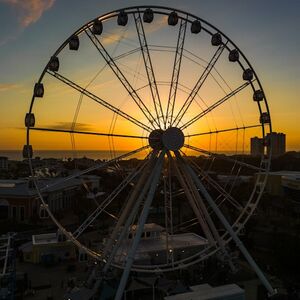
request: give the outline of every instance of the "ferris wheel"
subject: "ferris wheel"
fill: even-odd
[[[27,141],[23,153],[28,158],[32,175],[42,206],[62,232],[82,250],[98,260],[104,274],[111,268],[119,268],[123,271],[116,299],[121,298],[131,270],[147,273],[172,271],[188,267],[205,260],[213,255],[221,255],[230,267],[234,268],[227,245],[233,241],[256,272],[271,295],[275,292],[240,240],[239,235],[256,208],[263,192],[270,166],[271,154],[268,147],[267,135],[272,132],[270,114],[263,88],[256,73],[246,57],[233,41],[218,29],[201,18],[181,10],[157,6],[136,6],[116,10],[93,19],[81,27],[62,43],[48,62],[35,86],[29,111],[26,115]],[[57,185],[66,184],[71,180],[117,164],[122,169],[122,162],[133,157],[139,158],[109,195],[96,203],[96,207],[73,233],[68,232],[60,222],[42,194]],[[106,150],[111,159],[102,160],[81,169],[51,185],[41,187],[33,161],[33,153],[43,149],[65,149],[77,156],[92,149],[100,155],[102,149]],[[165,254],[163,259],[143,264],[136,259],[137,252],[154,207],[160,208],[161,233],[157,237]],[[113,229],[102,249],[90,249],[80,242],[80,237],[90,225],[104,218],[110,218]],[[184,232],[198,232],[204,242],[202,247],[185,255],[177,255],[174,236]],[[249,141],[255,135],[259,141],[260,156],[254,159],[249,157]],[[121,199],[122,205],[113,205]]]

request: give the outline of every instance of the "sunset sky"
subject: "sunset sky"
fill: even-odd
[[[190,12],[208,21],[230,37],[240,48],[252,64],[260,79],[265,91],[270,109],[274,131],[287,133],[287,150],[300,150],[300,136],[299,125],[300,107],[299,103],[300,87],[300,2],[296,0],[282,1],[278,0],[254,1],[218,0],[205,1],[185,0],[162,1],[154,0],[150,2],[142,1],[50,0],[0,0],[0,20],[1,24],[0,41],[0,150],[21,149],[25,141],[24,117],[29,108],[33,87],[50,57],[63,41],[86,22],[109,11],[127,6],[152,4],[175,7]],[[38,104],[36,112],[40,114],[39,124],[47,126],[51,123],[53,127],[72,121],[74,109],[69,111],[68,107],[76,107],[78,97],[74,95],[74,103],[67,107],[60,99],[71,99],[73,93],[49,78],[44,82],[51,88],[47,95],[49,102],[59,108],[51,117],[51,104]],[[103,111],[101,117],[106,125],[101,127],[93,127],[99,120],[99,115],[95,115],[96,105],[83,105],[77,128],[97,130],[109,130],[111,116]],[[69,58],[64,52],[61,57],[65,59],[65,71],[72,73],[77,66],[77,72],[72,78],[83,85],[88,83],[88,73],[92,77],[97,70],[94,64],[88,59],[83,60],[75,66],[72,60],[77,57]],[[104,73],[106,79],[95,83],[94,89],[101,87],[104,97],[110,98],[112,91],[121,97],[117,106],[131,111],[136,118],[141,118],[125,99],[126,95],[114,85],[111,75]],[[52,146],[58,149],[66,149],[64,137],[53,134]],[[119,120],[117,124],[123,131],[118,133],[134,134],[134,126]],[[49,148],[48,136],[37,135],[36,140],[41,149]],[[148,28],[149,33],[153,35],[160,29],[163,19],[157,19],[157,23]],[[155,43],[166,42],[167,31],[156,37]],[[206,94],[212,94],[217,100],[220,96],[213,88],[207,87]],[[112,51],[114,46],[108,34],[104,43]],[[219,116],[222,123],[218,128],[228,128],[225,117]],[[118,141],[116,146],[126,150],[127,146]],[[86,143],[84,138],[76,145],[79,149],[83,147],[79,143]],[[90,58],[89,50],[83,47],[82,51],[86,51],[86,57]],[[111,35],[116,32],[107,26],[106,28]],[[230,73],[227,78],[229,82],[233,80]],[[168,65],[167,56],[162,64]],[[105,142],[98,138],[100,144]],[[92,128],[84,128],[89,124]],[[232,88],[237,86],[232,82]],[[130,31],[125,33],[130,36]],[[133,61],[132,67],[136,68]]]

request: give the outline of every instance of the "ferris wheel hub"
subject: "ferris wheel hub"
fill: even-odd
[[[176,127],[171,127],[167,129],[166,129],[163,134],[162,137],[162,142],[165,148],[168,150],[176,151],[183,147],[184,143],[184,135],[181,129],[180,129]]]
[[[151,132],[148,139],[149,140],[149,144],[152,148],[156,150],[160,150],[164,148],[168,150],[175,151],[179,150],[184,144],[184,135],[181,129],[180,129],[176,127],[170,127],[164,131],[161,129],[156,129]]]

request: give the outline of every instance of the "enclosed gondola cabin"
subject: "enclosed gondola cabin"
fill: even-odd
[[[74,35],[70,38],[69,43],[69,49],[75,51],[77,51],[79,48],[79,43],[80,45],[79,39],[77,35]]]
[[[235,62],[239,60],[239,54],[238,50],[234,49],[230,51],[229,54],[228,58],[230,62]]]
[[[24,145],[23,148],[22,154],[24,159],[32,158],[33,154],[33,152],[32,145]]]
[[[216,33],[212,35],[211,40],[211,44],[214,46],[220,46],[222,43],[222,37],[220,33]]]
[[[246,69],[245,71],[244,69],[243,76],[243,80],[247,81],[251,81],[253,78],[253,71],[250,69]]]
[[[59,61],[58,57],[54,56],[52,56],[50,60],[48,65],[48,69],[51,71],[56,72],[59,70]]]
[[[126,26],[128,22],[128,16],[126,12],[124,11],[120,11],[120,13],[118,15],[117,22],[119,26]]]
[[[35,123],[35,117],[33,113],[26,113],[25,120],[25,127],[34,127]]]
[[[42,83],[36,83],[34,87],[34,97],[41,97],[39,98],[43,97],[44,93],[44,87]]]
[[[262,90],[256,90],[253,95],[253,100],[257,102],[262,101],[264,97],[264,94]]]
[[[267,112],[263,112],[260,117],[260,123],[263,124],[269,124],[270,122],[270,117],[268,113]]]
[[[178,21],[178,16],[176,12],[174,11],[170,13],[168,17],[168,25],[173,26],[177,25]]]
[[[154,15],[152,9],[149,8],[145,10],[143,16],[143,21],[146,23],[151,23],[153,20],[154,19]]]
[[[94,35],[101,35],[103,30],[103,26],[102,21],[97,19],[98,20],[95,20],[92,27],[92,31]]]
[[[202,28],[201,24],[199,20],[194,20],[191,25],[191,33],[196,34],[200,33],[200,32]]]

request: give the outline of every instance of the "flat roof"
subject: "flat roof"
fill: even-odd
[[[293,176],[300,177],[300,171],[295,171],[285,170],[282,170],[278,171],[274,171],[267,173],[270,175],[286,176]],[[263,172],[260,174],[265,174],[265,172]]]
[[[144,225],[144,227],[143,231],[146,232],[144,231],[152,232],[163,231],[164,229],[163,227],[155,223],[148,223]],[[131,232],[135,232],[138,229],[139,225],[132,225],[131,229],[130,230]]]
[[[32,197],[37,195],[35,187],[29,187],[29,178],[24,178],[22,179],[10,179],[0,180],[0,197],[12,196],[21,197]],[[81,177],[73,178],[67,181],[63,181],[66,177],[44,178],[38,179],[38,185],[40,189],[45,189],[42,193],[47,193],[62,190],[70,189],[82,185],[82,180],[86,179],[88,180],[92,180],[96,178],[95,176],[85,176]],[[51,186],[48,189],[47,186]]]
[[[49,233],[36,235],[32,235],[32,241],[33,245],[43,244],[47,244],[56,243],[58,242],[57,235],[55,232],[53,233]]]
[[[191,247],[202,247],[208,245],[208,241],[204,238],[194,233],[183,233],[181,234],[175,234],[169,237],[168,242],[170,248],[175,249],[185,249]],[[138,246],[136,253],[136,257],[141,256],[150,252],[158,252],[166,250],[166,235],[162,234],[160,238],[151,238],[141,239]],[[123,242],[123,244],[119,247],[118,254],[119,256],[121,251],[125,252],[131,247],[132,239]]]
[[[245,299],[245,297],[244,290],[235,284],[230,284],[221,286],[213,287],[212,287],[208,284],[204,284],[202,285],[192,286],[191,289],[193,291],[170,296],[168,296],[163,299],[168,300],[200,300],[224,299],[220,297],[233,296],[240,296],[239,298],[235,298],[236,300],[241,299],[239,300]]]
[[[62,233],[57,234],[57,232],[51,232],[53,233],[49,233],[34,235],[32,235],[32,243],[33,245],[50,244],[58,243],[60,242],[58,239],[58,235]]]

